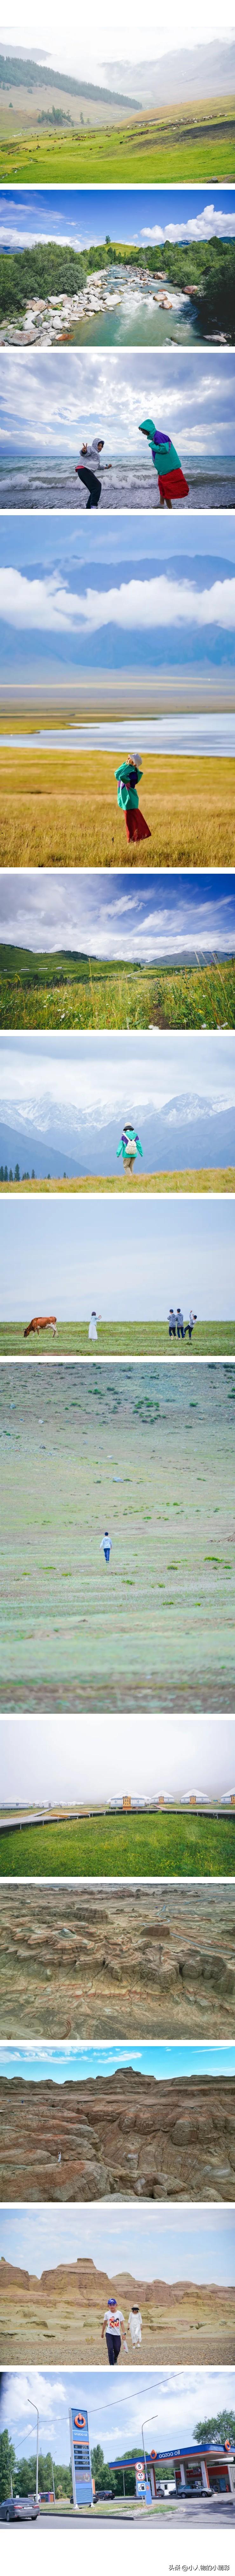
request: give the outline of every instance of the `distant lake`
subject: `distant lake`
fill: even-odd
[[[55,727],[28,732],[0,733],[0,747],[27,750],[51,750],[76,752],[92,749],[111,751],[122,757],[125,753],[125,735],[128,735],[128,751],[136,751],[136,734],[140,740],[142,752],[163,753],[196,756],[235,757],[235,713],[228,711],[199,712],[195,710],[154,718],[142,718],[122,720],[92,721]]]

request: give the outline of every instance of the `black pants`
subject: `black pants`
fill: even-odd
[[[184,1328],[184,1337],[186,1337],[186,1333],[188,1332],[189,1338],[191,1342],[193,1327],[188,1324],[186,1324]]]
[[[121,2336],[113,2335],[112,2331],[106,2331],[106,2342],[109,2362],[110,2366],[114,2366],[117,2362],[121,2346]]]
[[[101,482],[95,474],[87,468],[77,468],[79,478],[83,484],[87,485],[89,496],[86,506],[87,509],[98,506],[101,490]]]
[[[177,1323],[177,1338],[179,1339],[181,1335],[182,1340],[183,1338],[184,1340],[184,1326],[182,1325],[178,1325]]]
[[[176,1327],[170,1324],[169,1329],[169,1338],[174,1337],[175,1339],[176,1335]]]

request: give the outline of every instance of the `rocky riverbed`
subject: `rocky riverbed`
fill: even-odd
[[[213,2202],[234,2203],[235,2193],[235,2078],[196,2075],[161,2081],[136,2071],[131,2064],[117,2069],[112,2076],[69,2080],[60,2083],[44,2080],[23,2079],[2,2077],[0,2084],[0,2197],[4,2202],[91,2202],[107,2199]]]
[[[235,2028],[235,1898],[233,1888],[224,1883],[205,1886],[154,1884],[149,1885],[81,1886],[76,1881],[67,1885],[0,1884],[0,2033],[8,2039],[44,2036],[83,2038],[92,2040],[120,2037],[130,2029],[133,2037],[144,2026],[145,2035],[157,2038],[194,2036],[214,2040],[221,2037],[221,2009],[223,2014],[223,2035],[231,2039]]]

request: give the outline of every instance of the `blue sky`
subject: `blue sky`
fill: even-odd
[[[205,1795],[224,1795],[235,1788],[235,1722],[233,1718],[177,1718],[177,1722],[167,1717],[153,1721],[146,1716],[143,1729],[142,1718],[117,1717],[114,1712],[110,1729],[110,1718],[86,1719],[86,1729],[82,1719],[67,1717],[66,1722],[58,1716],[56,1726],[53,1719],[35,1716],[32,1728],[31,1720],[20,1716],[0,1720],[1,1800],[42,1801],[88,1799],[92,1783],[93,1797],[113,1799],[124,1794],[125,1787],[132,1796],[185,1795],[202,1789]]]
[[[68,2042],[61,2048],[40,2043],[30,2046],[0,2045],[0,2074],[11,2079],[41,2081],[49,2080],[59,2083],[113,2076],[120,2067],[130,2067],[141,2076],[161,2081],[202,2076],[235,2078],[235,2046],[227,2044],[223,2046],[188,2044],[155,2043],[133,2044],[130,2039],[114,2044],[81,2046]]]
[[[31,453],[35,457],[70,458],[74,470],[83,436],[102,433],[110,455],[137,459],[140,467],[146,460],[138,425],[145,415],[167,422],[182,459],[200,453],[203,461],[211,455],[220,458],[234,454],[235,358],[232,351],[174,350],[174,370],[172,375],[172,357],[163,346],[160,354],[149,350],[81,350],[61,347],[59,351],[50,350],[50,368],[46,352],[1,349],[0,456]]]
[[[7,244],[12,250],[29,245],[38,239],[68,242],[76,249],[104,242],[107,231],[113,241],[147,246],[155,243],[159,245],[167,238],[173,241],[206,241],[211,238],[229,239],[235,237],[235,190],[223,187],[213,192],[213,182],[202,188],[119,188],[39,188],[1,188],[0,193],[0,248]]]
[[[149,2205],[128,2208],[106,2203],[87,2208],[80,2206],[53,2208],[0,2208],[0,2257],[40,2277],[43,2270],[83,2259],[92,2260],[97,2270],[107,2271],[111,2285],[115,2288],[116,2277],[125,2270],[138,2280],[149,2281],[158,2278],[165,2281],[186,2280],[230,2286],[235,2280],[235,2238],[233,2210],[188,2207],[171,2209]]]
[[[167,1319],[170,1303],[181,1303],[186,1319],[191,1305],[198,1319],[233,1319],[235,1311],[234,1282],[235,1206],[233,1197],[149,1197],[145,1202],[115,1199],[103,1197],[66,1198],[66,1209],[63,1198],[3,1198],[0,1312],[3,1320],[29,1316],[39,1312],[56,1312],[57,1320],[87,1320],[87,1332],[92,1309],[105,1320],[116,1319],[118,1344],[118,1320]]]
[[[71,947],[99,957],[146,960],[198,949],[233,952],[235,948],[235,885],[233,872],[177,872],[170,870],[129,872],[128,867],[124,871],[83,871],[63,869],[6,871],[1,874],[1,938],[39,951]],[[202,1040],[198,1049],[200,1062]]]
[[[115,2385],[106,2372],[82,2369],[47,2371],[21,2369],[3,2374],[0,2408],[1,2430],[7,2425],[19,2457],[36,2453],[36,2419],[31,2407],[33,2398],[39,2409],[39,2440],[44,2452],[52,2444],[53,2460],[66,2463],[70,2461],[69,2405],[87,2405],[91,2446],[100,2441],[106,2459],[121,2455],[122,2450],[135,2445],[138,2457],[142,2444],[142,2424],[144,2407],[145,2439],[159,2450],[195,2441],[195,2425],[209,2415],[217,2416],[222,2407],[235,2408],[235,2370],[226,2368],[150,2370],[139,2372],[115,2373]]]
[[[120,523],[104,519],[86,532],[81,518],[74,529],[73,515],[54,519],[42,514],[30,518],[2,516],[0,532],[0,670],[5,687],[15,681],[31,688],[42,673],[44,686],[56,671],[61,685],[77,672],[102,673],[133,668],[147,680],[147,672],[178,673],[212,674],[224,687],[227,670],[234,660],[235,595],[235,530],[229,516],[203,514],[196,522],[192,513],[177,531],[173,516],[166,533],[165,522],[153,530],[152,519],[137,519],[134,512]]]

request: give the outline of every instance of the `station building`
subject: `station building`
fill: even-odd
[[[175,2492],[178,2499],[198,2493],[209,2495],[232,2495],[235,2504],[235,2451],[227,2439],[224,2445],[217,2441],[207,2444],[188,2446],[158,2453],[154,2450],[144,2453],[139,2452],[139,2462],[146,2463],[149,2484],[153,2501],[157,2498],[168,2472],[173,2472],[175,2481]],[[134,2465],[133,2454],[119,2462],[113,2461],[109,2463],[110,2467],[122,2466],[125,2473],[125,2467]]]

